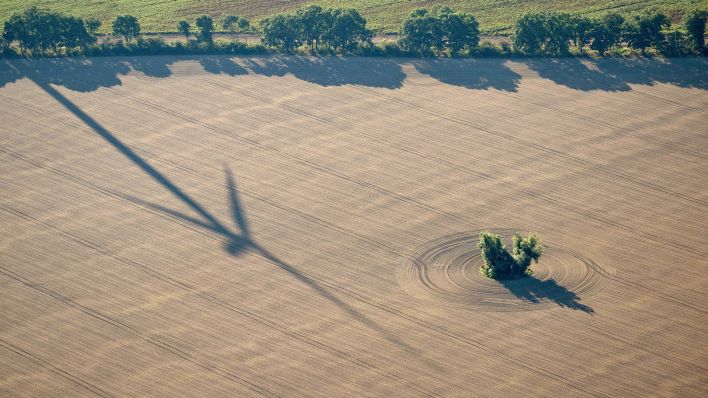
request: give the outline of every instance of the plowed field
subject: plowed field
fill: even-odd
[[[345,58],[112,57],[85,59],[0,61],[0,396],[401,396],[708,396],[708,62],[704,59],[641,60],[440,60]],[[498,282],[479,276],[478,231],[535,231],[547,247],[531,278]]]

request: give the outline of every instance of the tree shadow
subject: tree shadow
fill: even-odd
[[[195,213],[196,217],[136,198],[130,199],[154,210],[219,235],[224,241],[224,250],[231,255],[236,256],[247,251],[255,253],[291,276],[343,311],[356,321],[379,333],[387,340],[393,343],[406,352],[420,356],[419,350],[407,344],[394,334],[389,332],[382,326],[336,296],[320,280],[305,274],[281,259],[253,239],[246,217],[239,200],[235,180],[229,168],[225,166],[227,199],[229,203],[233,227],[227,226],[163,174],[153,167],[144,159],[47,82],[41,79],[30,77],[42,89],[88,126],[91,130],[112,146]],[[430,362],[429,366],[437,366]]]
[[[226,56],[211,56],[209,57],[199,57],[199,63],[201,64],[205,71],[214,74],[225,74],[231,76],[243,75],[248,74],[248,71],[240,65],[235,62],[232,57]]]
[[[703,58],[661,59],[633,58],[627,59],[607,58],[596,60],[573,58],[561,59],[535,59],[523,61],[529,68],[537,72],[541,77],[575,90],[588,91],[596,90],[609,91],[631,91],[631,84],[644,85],[653,85],[659,83],[663,83],[685,88],[691,88],[708,89],[708,60]]]
[[[423,74],[428,75],[443,83],[478,90],[496,89],[502,91],[516,92],[522,76],[507,67],[504,59],[491,58],[489,59],[424,59],[412,61],[417,71]]]
[[[254,73],[269,77],[274,76],[280,77],[290,74],[301,80],[323,86],[357,85],[392,89],[401,88],[406,76],[399,63],[391,59],[381,58],[325,56],[318,57],[300,56],[270,56],[272,57],[250,58],[244,60],[246,67]]]
[[[594,310],[590,306],[580,303],[580,299],[577,294],[560,285],[553,279],[540,280],[532,276],[513,279],[500,279],[497,281],[518,298],[528,303],[537,304],[546,301],[550,301],[560,306],[582,311],[588,314],[593,314]]]

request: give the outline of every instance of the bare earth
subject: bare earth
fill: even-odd
[[[140,57],[0,62],[0,396],[522,396],[708,396],[708,86],[708,62],[704,59],[648,60],[440,60],[308,58]],[[475,236],[483,228],[503,233],[537,231],[547,248],[531,279],[501,283],[481,278]]]

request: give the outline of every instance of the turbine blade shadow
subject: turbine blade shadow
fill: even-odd
[[[225,165],[224,167],[228,192],[228,197],[232,215],[235,224],[241,231],[244,237],[248,239],[250,238],[250,232],[246,217],[240,205],[240,204],[233,174],[228,166]]]
[[[429,366],[436,367],[438,366],[423,357],[418,350],[404,342],[377,323],[338,298],[319,283],[278,258],[262,247],[251,240],[246,219],[240,205],[232,173],[226,167],[227,187],[232,213],[236,223],[245,235],[238,235],[232,232],[214,216],[136,153],[120,140],[49,84],[33,75],[31,80],[61,104],[107,142],[115,148],[143,171],[202,217],[205,221],[200,220],[177,211],[141,200],[136,201],[148,207],[218,234],[226,239],[226,250],[232,255],[249,248],[312,289],[322,297],[342,310],[355,320],[377,332],[404,351],[414,354],[427,362]]]

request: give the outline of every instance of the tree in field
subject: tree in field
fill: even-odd
[[[559,56],[564,55],[568,53],[570,40],[576,38],[573,25],[573,19],[571,15],[566,13],[550,12],[542,13],[528,13],[516,21],[514,32],[514,45],[516,49],[523,53],[534,55],[544,54],[548,55]]]
[[[698,51],[703,51],[705,44],[705,28],[708,17],[708,11],[704,10],[694,10],[686,15],[684,21],[684,25],[687,31],[693,47]]]
[[[428,10],[423,8],[413,10],[410,14],[409,17],[405,19],[399,33],[399,45],[406,50],[422,53],[426,53],[433,49],[442,49],[444,46],[444,38],[443,27],[439,19]]]
[[[331,15],[331,25],[328,31],[324,35],[323,39],[327,44],[336,49],[349,49],[355,46],[357,42],[363,41],[365,42],[372,41],[373,33],[366,28],[366,19],[357,11],[353,9],[335,9],[330,11]]]
[[[301,31],[301,37],[303,42],[312,48],[318,48],[319,44],[323,42],[323,39],[333,27],[334,14],[331,10],[323,8],[317,5],[311,5],[299,9],[296,13],[296,16],[299,20]]]
[[[624,38],[631,47],[641,50],[643,53],[648,47],[660,48],[665,46],[665,39],[662,33],[662,30],[670,27],[670,21],[666,15],[659,13],[655,14],[648,14],[637,16],[625,22],[622,29]]]
[[[198,30],[197,37],[199,41],[211,44],[213,41],[213,31],[214,27],[213,20],[210,16],[206,15],[200,15],[195,19],[195,24]]]
[[[123,15],[116,17],[112,24],[112,30],[114,35],[119,36],[123,36],[127,42],[139,36],[140,34],[140,25],[136,17],[129,15]]]
[[[188,21],[184,20],[180,20],[178,24],[178,31],[180,35],[184,36],[187,41],[189,41],[189,37],[191,33],[191,27]]]
[[[302,44],[301,37],[301,24],[300,20],[297,16],[290,14],[278,14],[270,18],[267,18],[261,21],[261,25],[263,33],[262,42],[268,46],[279,47],[289,51],[298,47]]]
[[[235,15],[228,15],[222,18],[222,25],[223,29],[227,30],[232,34],[232,39],[236,39],[236,34],[247,30],[250,26],[250,22],[247,18]]]
[[[624,19],[621,15],[614,13],[610,13],[595,21],[592,28],[591,35],[591,41],[590,46],[593,50],[597,51],[599,55],[603,55],[607,50],[620,44],[622,33],[622,27],[624,23]]]
[[[525,238],[517,232],[512,237],[513,254],[509,252],[501,240],[501,236],[484,231],[480,233],[480,239],[478,246],[481,250],[484,263],[479,270],[482,274],[491,278],[504,278],[522,276],[528,274],[530,265],[532,261],[538,262],[543,250],[541,243],[535,234],[531,233]]]

